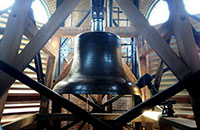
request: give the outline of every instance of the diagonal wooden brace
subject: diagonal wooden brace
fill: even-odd
[[[48,88],[42,84],[39,83],[33,80],[24,74],[2,61],[0,61],[0,69],[7,73],[11,76],[17,79],[31,88],[35,90],[43,95],[47,98],[60,105],[71,112],[76,116],[85,121],[86,121],[91,124],[96,128],[106,129],[107,130],[112,129],[112,127],[100,120],[93,116],[89,113],[84,110],[66,99],[60,95],[53,91]]]
[[[155,27],[150,26],[149,23],[145,17],[144,17],[133,3],[131,0],[115,0],[116,2],[126,15],[129,19],[134,25],[136,29],[139,29],[146,40],[152,48],[171,70],[178,79],[181,79],[191,72],[191,71],[181,60],[176,54],[163,39],[160,35],[154,28]]]

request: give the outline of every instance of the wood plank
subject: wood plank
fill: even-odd
[[[36,115],[38,114],[34,114],[25,118],[21,119],[18,120],[4,125],[1,127],[5,130],[18,130],[24,127],[29,125],[34,121],[36,120]]]
[[[89,27],[84,28],[82,27],[60,27],[56,33],[55,34],[55,35],[66,38],[66,37],[70,38],[74,38],[76,36],[81,33],[90,31],[92,29]],[[108,32],[110,32],[120,36],[121,37],[134,37],[140,34],[140,30],[138,30],[134,27],[105,27],[105,31]]]
[[[194,120],[187,119],[179,117],[161,117],[159,121],[161,123],[165,123],[169,125],[170,126],[171,126],[181,129],[186,130],[197,129],[197,127]]]
[[[4,29],[4,33],[0,46],[0,59],[8,63],[8,64],[12,64],[14,59],[18,53],[18,51],[21,41],[25,26],[26,20],[28,16],[28,11],[30,10],[31,0],[16,0],[11,12],[8,18],[7,24],[5,30]],[[4,106],[8,93],[8,88],[10,87],[6,87],[4,86],[9,86],[15,81],[13,80],[12,79],[12,83],[7,82],[8,80],[4,75],[6,74],[1,71],[0,72],[0,85],[1,83],[0,92],[0,98],[1,96],[0,103],[0,119],[1,121],[1,117]]]
[[[134,75],[128,66],[122,58],[122,64],[126,75],[129,79],[131,82],[136,83],[137,81],[136,77]]]
[[[161,58],[165,63],[172,71],[178,78],[178,79],[182,79],[183,77],[191,72],[189,68],[184,64],[176,54],[167,44],[162,38],[159,34],[153,27],[149,25],[149,23],[145,18],[139,11],[135,6],[131,0],[115,0],[116,2],[124,12],[129,19],[133,24],[135,27],[141,30],[142,34],[148,43],[152,48]]]

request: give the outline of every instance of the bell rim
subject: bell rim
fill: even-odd
[[[61,81],[59,85],[58,83],[54,88],[53,91],[54,91],[60,94],[105,94],[122,95],[126,94],[139,95],[140,97],[141,93],[141,90],[133,83],[129,81],[124,83],[116,81],[105,81],[100,83],[100,82],[95,81],[85,82],[81,81],[77,82],[69,82]]]

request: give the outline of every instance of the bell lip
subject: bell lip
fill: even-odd
[[[119,95],[123,95],[128,94],[141,96],[141,91],[135,84],[128,81],[128,82],[121,84],[123,83],[116,83],[118,82],[112,83],[105,82],[103,83],[93,83],[89,82],[85,83],[81,83],[67,82],[58,84],[54,87],[53,91],[54,91],[60,94],[106,94]],[[59,86],[61,84],[64,86]],[[65,81],[60,81],[63,82]]]

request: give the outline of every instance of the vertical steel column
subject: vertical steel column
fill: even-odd
[[[113,25],[113,0],[109,0],[109,26],[112,27]]]

